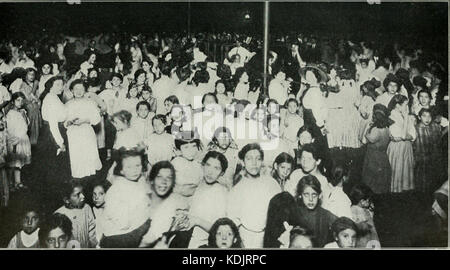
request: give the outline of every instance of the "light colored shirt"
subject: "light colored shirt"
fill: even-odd
[[[96,229],[94,216],[91,208],[89,205],[85,204],[83,208],[79,209],[70,209],[63,206],[54,212],[66,215],[72,222],[72,230],[73,238],[79,242],[81,248],[92,248],[96,247],[97,243],[96,233]]]
[[[351,219],[352,217],[351,206],[351,202],[350,200],[343,190],[343,188],[341,187],[336,186],[331,188],[331,191],[326,200],[323,200],[322,207],[338,217],[347,217]]]
[[[59,130],[58,123],[66,120],[67,114],[67,109],[65,105],[61,101],[58,96],[53,93],[48,93],[44,99],[42,105],[42,119],[49,122],[50,130],[53,137],[58,145],[65,143],[61,135]]]
[[[285,104],[285,103],[288,98],[288,90],[278,79],[274,79],[270,81],[268,92],[269,90],[269,97],[276,100],[280,106]]]
[[[316,122],[316,125],[320,127],[324,125],[328,114],[328,110],[326,102],[326,98],[323,95],[321,91],[318,87],[310,87],[312,88],[308,89],[303,99],[303,102],[304,108],[312,110],[312,112]]]
[[[36,244],[39,240],[38,236],[39,230],[39,228],[32,232],[34,233],[28,234],[23,231],[24,230],[20,231],[20,239],[22,240],[22,244],[26,247],[31,247]],[[8,248],[18,248],[17,245],[17,233],[10,241],[7,247]]]

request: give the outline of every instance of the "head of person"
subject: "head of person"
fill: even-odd
[[[318,170],[318,168],[321,163],[321,159],[319,155],[319,152],[317,148],[314,144],[307,144],[303,146],[301,154],[301,159],[300,163],[302,168],[305,173],[312,173],[317,170]]]
[[[47,75],[52,74],[53,70],[53,65],[52,67],[51,63],[44,63],[41,67],[41,74],[43,75]]]
[[[331,171],[330,183],[334,186],[338,186],[338,185],[346,183],[348,180],[348,167],[344,164],[335,163]]]
[[[149,73],[153,66],[153,62],[148,60],[143,60],[142,63],[142,68],[145,72]]]
[[[27,206],[29,207],[25,207],[24,211],[22,212],[21,219],[22,230],[27,234],[29,235],[33,233],[39,228],[40,222],[40,212],[37,208],[36,206]]]
[[[194,131],[184,131],[179,134],[179,135],[175,140],[175,148],[180,151],[182,156],[188,160],[190,161],[194,160],[194,159],[202,148],[201,142],[197,135]]]
[[[368,67],[369,59],[367,58],[364,58],[360,59],[360,62],[361,68],[366,69]]]
[[[146,80],[146,73],[143,69],[140,69],[136,70],[136,71],[134,75],[134,79],[136,83],[140,85],[141,84],[143,84]]]
[[[266,104],[266,105],[269,115],[274,115],[278,113],[279,111],[279,105],[277,101],[273,99],[269,99]]]
[[[40,247],[47,248],[66,248],[68,243],[72,236],[72,223],[70,219],[66,216],[59,213],[55,213],[41,223],[40,229],[38,234],[39,236]]]
[[[99,78],[97,77],[91,77],[93,78],[89,78],[87,82],[88,86],[87,91],[93,93],[98,93],[100,90],[101,86],[101,82]]]
[[[176,73],[178,78],[180,82],[183,82],[189,79],[191,74],[191,68],[190,70],[189,65],[185,65],[187,66],[179,67],[177,68]]]
[[[293,114],[297,113],[299,108],[299,104],[297,100],[293,98],[289,98],[286,102],[286,107],[289,113]]]
[[[305,125],[298,130],[297,134],[298,144],[299,148],[300,148],[305,145],[310,144],[314,142],[314,140],[311,129]]]
[[[57,95],[60,95],[63,91],[63,86],[64,84],[63,77],[58,76],[54,76],[47,80],[44,86],[45,86],[45,89],[41,97],[41,99],[43,99],[47,93],[51,92]]]
[[[82,185],[80,181],[74,180],[73,180],[68,183],[67,182],[63,190],[63,199],[65,207],[69,209],[82,209],[86,203],[85,200],[84,190]]]
[[[228,167],[228,162],[226,158],[223,154],[216,151],[209,151],[205,156],[202,161],[204,179],[207,184],[213,184],[217,182],[220,177],[224,174]]]
[[[173,106],[173,105],[180,104],[178,97],[174,95],[171,95],[164,100],[164,105],[166,112],[166,113],[170,113]]]
[[[298,181],[296,193],[297,195],[297,199],[301,205],[305,206],[309,210],[315,210],[320,204],[322,193],[321,186],[319,180],[315,176],[311,175],[307,175],[303,177]]]
[[[12,94],[10,103],[11,102],[15,108],[20,109],[24,106],[24,103],[26,99],[25,95],[21,92],[17,92],[13,94]]]
[[[332,224],[331,229],[334,238],[340,248],[355,248],[356,244],[357,234],[357,230],[358,232],[356,225],[350,218],[346,217],[340,217]]]
[[[392,95],[396,94],[400,89],[401,85],[401,81],[400,80],[397,76],[391,73],[389,73],[386,77],[383,82],[383,85],[387,92]]]
[[[142,175],[146,170],[146,165],[145,167],[146,162],[144,156],[144,152],[140,150],[136,149],[126,149],[122,147],[119,150],[116,167],[114,169],[114,175],[121,176],[128,180],[133,182],[137,182]]]
[[[195,84],[195,85],[204,84],[208,83],[210,78],[208,71],[204,70],[197,70],[194,75],[194,76],[192,80]]]
[[[260,145],[256,143],[252,143],[244,146],[238,154],[239,159],[242,161],[244,169],[245,169],[246,173],[252,177],[259,177],[263,165],[264,157],[264,153]]]
[[[361,94],[364,96],[368,96],[372,98],[375,101],[378,95],[378,94],[376,90],[378,88],[381,86],[381,83],[375,79],[372,79],[372,80],[364,82],[364,84],[360,86]]]
[[[362,184],[358,184],[354,185],[349,193],[349,197],[351,201],[352,205],[357,205],[363,208],[369,209],[368,208],[370,207],[372,200],[373,195],[373,191],[366,185],[361,183]]]
[[[99,73],[97,68],[92,68],[88,69],[88,79],[97,78],[98,78],[98,73]]]
[[[294,167],[294,158],[290,155],[287,153],[283,152],[278,155],[275,159],[273,165],[273,174],[274,178],[284,180],[288,179],[288,178]]]
[[[236,84],[240,83],[244,83],[245,84],[249,82],[249,77],[247,71],[244,67],[240,67],[236,69],[234,76],[234,80],[236,83]]]
[[[224,64],[220,64],[217,66],[217,70],[216,73],[219,78],[221,78],[221,80],[229,80],[231,78],[232,74],[231,70],[229,66]]]
[[[149,114],[150,110],[150,104],[146,101],[141,101],[136,105],[136,109],[138,117],[143,118],[141,119],[146,119]]]
[[[390,126],[393,122],[389,117],[389,111],[387,107],[381,104],[375,104],[373,108],[372,119],[372,125],[370,129],[369,128],[369,132],[371,131],[372,127],[376,127],[380,129],[385,128]]]
[[[111,117],[112,122],[117,131],[122,131],[129,128],[130,126],[132,115],[131,113],[125,110],[121,110],[121,111],[114,113]]]
[[[94,53],[88,53],[87,56],[86,60],[89,64],[93,65],[95,63],[96,59],[96,54]]]
[[[278,80],[282,81],[286,79],[286,69],[281,65],[274,65],[272,68],[272,72],[275,78]]]
[[[412,83],[413,81],[414,88],[415,86],[416,91],[427,90],[428,90],[427,83],[426,79],[423,77],[419,75],[414,77]]]
[[[213,108],[214,104],[218,104],[218,100],[216,95],[213,93],[206,93],[202,98],[202,104],[204,108]]]
[[[99,181],[95,183],[94,183],[92,191],[92,201],[93,207],[100,208],[104,207],[105,201],[105,197],[106,193],[111,185],[111,183],[107,181]]]
[[[239,54],[235,54],[230,57],[230,62],[233,63],[239,63],[241,62],[241,58]]]
[[[430,125],[432,123],[433,119],[432,111],[431,110],[426,108],[422,108],[419,112],[419,114],[418,114],[420,122],[424,124],[426,126]]]
[[[159,135],[164,133],[167,122],[165,115],[159,114],[152,119],[152,123],[153,127],[155,133]]]
[[[233,140],[231,132],[227,127],[220,127],[216,129],[213,136],[212,141],[216,146],[223,150],[226,150],[231,144]]]
[[[110,78],[111,84],[113,87],[117,87],[121,85],[123,81],[123,76],[119,73],[113,73]]]
[[[137,83],[131,83],[128,88],[128,91],[126,97],[129,98],[137,98],[139,95],[139,88]]]
[[[314,241],[313,234],[308,230],[299,226],[296,226],[291,230],[290,235],[290,241],[289,248],[296,249],[310,249],[314,247],[313,242]]]
[[[170,115],[172,121],[177,122],[183,122],[185,118],[185,112],[183,106],[179,104],[173,104],[171,108]]]
[[[151,169],[149,174],[149,178],[151,186],[156,195],[161,198],[167,198],[171,193],[175,184],[176,175],[175,170],[172,164],[168,161],[160,161],[155,163]]]
[[[427,90],[420,90],[417,95],[420,105],[424,107],[429,107],[431,102],[432,96],[431,98],[431,93]]]
[[[239,233],[239,229],[231,219],[227,218],[220,218],[212,225],[209,232],[208,243],[209,248],[242,248],[242,241]]]
[[[36,79],[36,70],[33,68],[27,68],[25,74],[24,72],[25,76],[21,79],[23,79],[23,81],[31,83]]]
[[[215,94],[218,95],[226,95],[228,90],[227,88],[227,84],[226,82],[222,80],[218,80],[215,84]]]
[[[83,79],[75,79],[70,85],[70,90],[75,98],[83,98],[86,91],[86,85]]]
[[[152,95],[152,89],[147,84],[143,84],[142,86],[140,95],[144,101],[149,101],[151,99]]]
[[[408,100],[405,96],[401,95],[395,95],[391,100],[389,103],[388,108],[391,113],[394,109],[395,110],[399,112],[407,113],[408,111]]]

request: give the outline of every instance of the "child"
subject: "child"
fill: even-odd
[[[434,122],[431,111],[428,109],[424,108],[419,111],[419,123],[416,124],[417,138],[413,143],[415,165],[414,170],[415,189],[430,194],[439,186],[439,172],[441,165],[441,150],[440,145],[442,133],[440,125]]]
[[[154,116],[154,112],[151,112],[151,108],[150,104],[146,101],[140,101],[136,106],[137,116],[131,118],[131,128],[135,130],[140,138],[140,141],[142,144],[148,140],[148,138],[153,132],[152,120]]]
[[[118,73],[114,73],[111,75],[110,86],[107,81],[106,85],[106,89],[102,91],[98,96],[103,99],[107,106],[107,111],[108,115],[112,115],[117,112],[119,108],[120,102],[126,98],[127,93],[126,89],[121,86],[123,79],[122,75]]]
[[[72,224],[70,219],[64,214],[55,213],[41,225],[38,235],[39,235],[39,239],[40,247],[45,248],[59,248],[64,249],[68,246],[69,241],[72,237]]]
[[[116,138],[113,149],[117,150],[122,147],[129,148],[142,147],[141,137],[138,134],[135,129],[131,128],[131,120],[133,116],[130,112],[125,110],[122,110],[112,115],[112,122],[115,127],[117,131]]]
[[[421,110],[421,109],[425,108],[426,109],[430,109],[431,97],[431,95],[429,91],[424,89],[425,90],[420,90],[417,94],[418,103],[413,106],[412,108],[412,112],[416,115],[418,115]]]
[[[23,213],[22,220],[22,230],[15,235],[10,241],[7,248],[39,248],[39,240],[38,236],[39,230],[39,212],[34,208],[31,207],[26,209]]]
[[[55,213],[59,213],[67,216],[72,221],[72,233],[74,240],[79,242],[81,248],[94,248],[97,244],[95,220],[93,212],[90,206],[85,203],[85,197],[83,193],[83,187],[79,181],[72,181],[71,183],[67,184],[63,193],[64,206],[55,211]]]
[[[102,182],[98,182],[93,185],[92,196],[92,208],[95,220],[96,226],[96,232],[97,242],[99,243],[103,234],[102,228],[103,224],[103,215],[105,204],[105,197],[106,193],[111,185],[109,182],[105,181],[100,181]]]
[[[12,95],[11,102],[13,106],[6,116],[7,132],[7,144],[9,160],[8,164],[10,169],[10,174],[9,179],[13,179],[13,173],[15,183],[14,187],[19,189],[26,187],[22,184],[21,177],[21,169],[23,166],[31,163],[31,145],[30,140],[27,134],[29,122],[26,113],[25,109],[22,108],[25,100],[25,96],[22,92],[17,92]]]
[[[1,109],[0,112],[0,189],[1,187],[0,193],[2,197],[1,196],[0,206],[5,206],[5,208],[8,204],[9,198],[9,186],[8,179],[6,173],[6,168],[7,146],[7,136],[6,123],[4,117],[3,111]]]
[[[128,92],[125,99],[123,99],[119,102],[119,106],[120,110],[125,110],[129,112],[134,116],[136,116],[136,106],[139,101],[139,96],[138,87],[137,85],[133,83],[129,85]]]
[[[305,124],[303,120],[298,113],[298,109],[299,105],[296,99],[291,98],[287,100],[286,104],[287,110],[285,116],[281,120],[281,124],[280,131],[282,135],[281,136],[289,145],[291,150],[297,148],[297,135],[298,130]]]
[[[379,245],[379,241],[373,218],[373,209],[371,199],[373,193],[371,189],[367,186],[363,184],[360,184],[353,187],[350,193],[350,198],[352,202],[351,210],[352,212],[352,219],[356,224],[361,234],[357,241],[356,246],[362,248],[371,247],[375,246],[368,246],[369,242],[374,243]]]
[[[150,106],[150,113],[151,111],[154,115],[156,113],[157,105],[156,98],[152,96],[152,89],[146,84],[144,84],[141,91],[139,100],[142,101],[146,101]]]
[[[209,245],[200,247],[207,248],[244,248],[240,236],[239,231],[237,227],[231,219],[227,218],[220,218],[212,225],[209,233],[208,244]]]
[[[309,231],[305,229],[298,226],[296,227],[295,227],[290,231],[289,248],[298,249],[309,249],[313,248],[313,237]]]
[[[357,229],[356,224],[350,219],[346,217],[340,217],[332,224],[331,228],[335,241],[324,246],[324,248],[356,248]]]
[[[276,182],[280,185],[282,191],[284,191],[284,186],[286,182],[289,178],[290,174],[293,170],[294,166],[294,160],[292,156],[284,152],[280,154],[279,154],[274,161],[273,167],[272,170],[272,176]]]
[[[180,104],[179,100],[175,95],[171,95],[165,99],[164,104],[166,114],[166,122],[169,123],[171,122],[171,114],[172,108],[174,105],[178,105]]]
[[[143,153],[134,149],[129,151],[123,148],[119,150],[119,156],[117,160],[117,165],[114,170],[114,173],[117,177],[110,189],[108,191],[105,198],[105,206],[103,214],[103,232],[104,236],[100,243],[101,247],[135,248],[139,246],[140,241],[149,228],[150,208],[150,200],[145,187],[147,184],[143,175],[145,169]]]
[[[351,208],[351,202],[350,200],[343,190],[343,187],[348,178],[348,169],[341,165],[336,165],[332,172],[332,176],[330,182],[332,186],[329,194],[328,199],[324,200],[322,207],[338,217],[342,217],[344,216],[350,218],[352,217]]]
[[[224,110],[228,105],[230,105],[232,102],[232,98],[229,91],[227,89],[227,82],[222,80],[218,80],[215,84],[215,94],[218,100],[218,104],[222,106]]]
[[[165,160],[169,161],[173,158],[175,145],[174,144],[174,140],[172,136],[166,132],[165,128],[166,124],[166,118],[163,114],[159,114],[154,117],[152,121],[154,132],[149,136],[145,142],[147,149],[147,153],[149,164],[152,166],[158,162]]]

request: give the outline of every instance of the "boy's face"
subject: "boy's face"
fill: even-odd
[[[50,249],[59,248],[63,249],[66,248],[69,239],[68,235],[66,235],[59,227],[50,231],[46,240],[47,248],[52,248]]]
[[[216,235],[216,244],[218,248],[231,248],[233,244],[233,243],[237,242],[234,234],[230,226],[228,225],[220,225],[218,229]]]
[[[432,117],[430,113],[429,112],[425,112],[420,116],[420,120],[424,125],[429,126],[432,121]]]
[[[78,186],[74,188],[72,194],[71,193],[69,200],[68,198],[68,203],[74,208],[79,208],[79,209],[83,208],[83,207],[85,203],[85,197],[83,193],[83,188],[80,186]]]
[[[105,202],[105,193],[106,195],[104,188],[101,186],[96,186],[93,191],[93,202],[95,206],[96,207],[98,208],[103,206]]]
[[[143,119],[146,119],[149,113],[149,110],[147,106],[143,105],[139,106],[139,107],[137,111],[138,116]]]
[[[393,95],[393,94],[397,93],[398,87],[396,83],[392,82],[390,82],[387,87],[387,91],[391,94]]]
[[[339,247],[344,248],[354,248],[356,245],[356,232],[352,229],[347,229],[338,233],[337,237],[335,238],[337,243],[338,243]]]
[[[149,100],[151,96],[151,93],[148,91],[143,91],[142,90],[141,95],[144,100]]]
[[[27,234],[30,234],[34,232],[38,228],[39,224],[39,217],[37,213],[33,211],[31,211],[27,213],[23,219],[22,224],[23,231]]]
[[[419,98],[418,96],[419,102],[422,106],[429,106],[430,104],[431,98],[430,100],[430,95],[429,95],[426,93],[420,93]]]
[[[222,149],[226,149],[230,146],[231,142],[231,139],[227,132],[222,132],[218,134],[217,139],[218,146]]]
[[[263,162],[263,157],[262,159],[261,154],[258,150],[254,149],[246,153],[246,154],[244,158],[244,166],[247,172],[248,173],[253,176],[258,176],[261,170]]]
[[[302,194],[300,194],[301,196],[301,198],[304,204],[309,210],[313,210],[317,207],[319,200],[319,194],[313,189],[309,186],[307,186],[304,190]]]
[[[181,145],[180,150],[182,154],[182,156],[191,161],[192,160],[194,159],[198,152],[198,148],[196,143],[195,142],[191,142],[183,145]]]
[[[131,181],[137,181],[140,177],[142,173],[142,161],[140,156],[132,156],[126,158],[122,160],[122,168],[121,172],[123,176],[127,179]]]
[[[173,175],[171,170],[167,168],[162,168],[164,169],[160,169],[158,174],[155,178],[153,184],[154,189],[156,194],[161,197],[165,196],[170,190],[173,185],[174,179],[173,180]]]
[[[290,102],[288,105],[288,111],[293,114],[297,112],[297,104],[294,102]]]

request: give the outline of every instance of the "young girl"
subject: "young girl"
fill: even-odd
[[[150,135],[145,142],[147,148],[147,152],[148,160],[151,167],[158,162],[165,160],[169,161],[173,158],[174,154],[174,149],[175,145],[174,142],[174,138],[170,134],[166,133],[165,127],[166,125],[166,119],[164,115],[156,115],[152,120],[153,128],[154,132]]]
[[[242,248],[244,247],[239,233],[239,229],[231,219],[227,218],[220,218],[212,225],[209,233],[208,244],[207,246],[202,246],[202,248]]]
[[[7,248],[19,248],[17,249],[26,248],[39,248],[39,237],[38,239],[40,217],[39,213],[36,209],[32,207],[27,207],[23,213],[22,218],[21,227],[22,225],[22,230],[17,233],[10,241]]]
[[[150,209],[150,200],[145,187],[147,184],[143,175],[145,168],[144,164],[145,160],[142,152],[134,150],[129,150],[121,149],[114,172],[117,177],[110,189],[108,191],[105,198],[105,206],[103,214],[103,232],[104,236],[100,243],[100,247],[119,248],[137,248],[143,236],[147,231],[149,227]]]
[[[85,198],[82,185],[78,180],[67,184],[63,191],[63,195],[64,205],[54,212],[65,215],[72,221],[72,233],[74,240],[78,241],[81,248],[94,248],[97,244],[95,220],[91,207],[85,203]]]
[[[369,187],[363,184],[359,184],[354,186],[351,191],[349,195],[352,202],[351,213],[352,211],[352,219],[356,224],[361,234],[357,241],[356,246],[361,248],[372,247],[377,247],[373,245],[379,245],[379,240],[378,236],[373,219],[374,215],[373,210],[373,205],[371,199],[373,193]]]
[[[324,248],[356,248],[357,230],[356,224],[349,218],[345,217],[340,217],[332,224],[331,228],[335,242],[330,243],[324,246]]]
[[[413,148],[414,150],[414,158],[415,162],[414,171],[415,189],[426,193],[431,194],[439,185],[439,171],[441,167],[441,153],[442,149],[440,147],[441,138],[442,134],[440,125],[434,122],[431,111],[424,108],[419,111],[419,117],[420,121],[415,126],[417,135],[417,139],[414,142]]]
[[[21,92],[17,92],[12,95],[11,102],[13,106],[6,116],[7,134],[8,161],[8,165],[10,169],[10,174],[9,179],[14,179],[14,188],[24,188],[21,179],[21,169],[23,166],[31,163],[31,147],[30,140],[27,134],[28,130],[28,125],[29,123],[25,109],[22,108],[25,100],[25,95]]]
[[[350,206],[351,208],[351,201],[343,190],[343,185],[347,182],[348,178],[348,170],[345,166],[341,165],[336,165],[332,171],[332,176],[330,180],[332,187],[328,196],[328,199],[325,200],[321,207],[329,211],[333,214],[338,217],[346,217],[351,218],[352,216]]]
[[[37,94],[36,96],[39,98],[40,98],[45,89],[45,84],[48,80],[48,79],[57,74],[53,74],[53,65],[52,67],[51,63],[44,63],[41,68],[41,72]]]
[[[303,120],[298,113],[299,105],[296,99],[291,98],[286,101],[286,105],[287,109],[286,114],[282,117],[280,126],[281,138],[285,140],[289,145],[291,150],[297,148],[298,143],[297,138],[297,133],[300,128],[305,124]]]
[[[280,185],[282,191],[284,191],[284,186],[294,168],[294,160],[292,156],[284,152],[283,152],[276,157],[273,164],[272,172],[272,176],[276,182]]]
[[[77,178],[81,178],[93,175],[102,168],[102,164],[100,160],[97,145],[97,138],[92,126],[97,124],[101,121],[100,113],[96,104],[91,100],[84,97],[86,90],[84,82],[81,80],[76,80],[71,83],[70,88],[75,98],[65,104],[67,111],[67,119],[64,125],[67,129],[67,134],[69,146],[69,154],[71,167],[72,177]]]
[[[103,234],[102,228],[103,224],[103,214],[105,206],[105,197],[106,193],[111,185],[110,183],[106,181],[101,181],[103,182],[98,182],[93,185],[92,196],[92,208],[95,220],[96,226],[96,235],[98,243],[99,243]]]
[[[154,116],[154,112],[150,112],[151,110],[151,106],[148,102],[144,101],[140,101],[136,106],[137,115],[136,117],[132,117],[130,126],[133,129],[137,132],[140,138],[142,144],[147,141],[148,138],[153,132],[152,120]]]

